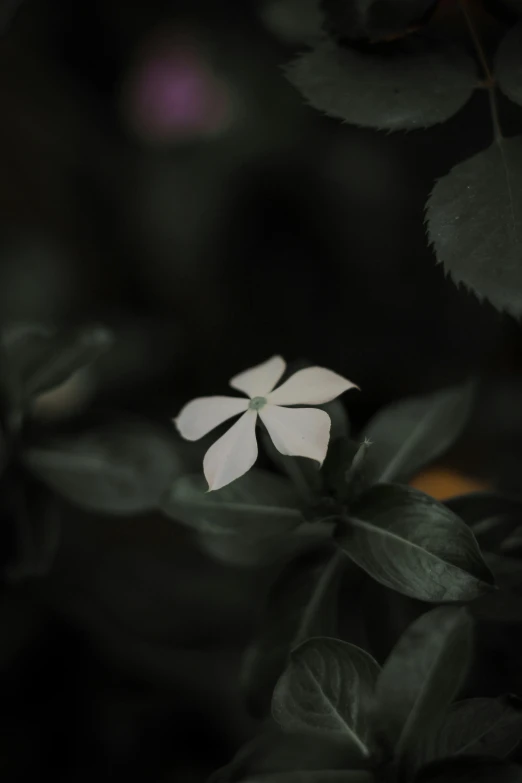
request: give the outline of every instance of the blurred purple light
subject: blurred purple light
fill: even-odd
[[[128,88],[128,106],[129,120],[139,135],[158,140],[212,133],[221,129],[227,122],[230,112],[230,102],[227,86],[214,75],[197,50],[184,46],[173,46],[167,51],[157,51],[142,61],[131,78]]]

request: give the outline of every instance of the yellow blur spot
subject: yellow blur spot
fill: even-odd
[[[491,489],[490,485],[485,482],[463,475],[453,470],[447,469],[440,467],[434,467],[422,472],[415,477],[410,483],[410,485],[422,491],[438,500],[444,500],[454,496],[466,493]]]

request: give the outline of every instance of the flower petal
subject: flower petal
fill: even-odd
[[[248,410],[220,439],[209,448],[205,455],[203,465],[204,473],[209,485],[209,491],[219,489],[243,475],[252,467],[258,457],[258,451],[255,433],[255,426],[257,418],[257,412],[253,410]]]
[[[275,405],[321,404],[331,401],[350,388],[358,388],[355,384],[332,371],[319,367],[310,367],[297,372],[271,393],[268,399],[269,403]]]
[[[291,409],[268,404],[259,411],[261,419],[265,425],[274,444],[278,451],[285,455],[306,457],[316,460],[322,464],[326,456],[330,434],[331,421],[327,413],[319,409],[309,408]]]
[[[174,422],[182,437],[189,441],[197,440],[231,417],[247,410],[249,403],[247,399],[222,396],[210,396],[195,399],[185,405]]]
[[[258,396],[265,396],[272,390],[283,374],[286,368],[286,364],[282,357],[276,355],[267,361],[235,376],[229,382],[230,386],[247,394],[252,398]]]

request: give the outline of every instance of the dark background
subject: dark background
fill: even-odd
[[[283,31],[262,1],[157,2],[29,0],[17,3],[3,1],[0,10],[0,314],[1,324],[44,322],[66,329],[87,322],[103,322],[116,331],[117,342],[96,378],[96,404],[171,418],[191,396],[225,392],[228,377],[279,352],[289,361],[303,358],[345,374],[363,389],[347,401],[355,430],[379,407],[404,395],[430,391],[478,374],[482,388],[469,430],[447,462],[468,474],[517,493],[522,455],[522,422],[519,326],[446,280],[426,242],[423,209],[433,183],[459,161],[485,147],[491,137],[486,96],[478,93],[452,121],[427,131],[394,136],[350,127],[320,116],[286,83],[281,67],[304,45],[292,23]],[[199,550],[187,532],[159,515],[116,520],[66,510],[56,562],[47,576],[6,580],[0,596],[0,653],[3,728],[0,734],[0,773],[4,780],[102,781],[125,778],[197,783],[229,758],[255,728],[242,707],[238,682],[241,651],[249,637],[269,574],[220,563]]]

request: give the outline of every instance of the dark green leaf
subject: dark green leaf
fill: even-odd
[[[329,551],[307,554],[288,564],[271,589],[258,635],[245,655],[242,678],[251,712],[259,716],[269,711],[272,692],[278,678],[286,666],[291,649],[312,636],[327,636],[334,637],[338,635],[337,610],[337,594],[343,561],[336,552]]]
[[[62,334],[57,334],[38,326],[14,327],[4,332],[2,336],[3,343],[11,369],[16,379],[16,384],[22,403],[58,386],[67,380],[77,371],[87,366],[112,347],[114,340],[112,333],[103,327],[97,326],[76,330]]]
[[[216,492],[208,492],[206,483],[202,475],[180,476],[174,481],[170,490],[163,502],[163,509],[168,515],[201,532],[220,533],[228,534],[246,530],[269,536],[295,529],[302,521],[302,515],[299,509],[300,500],[290,482],[274,474],[257,469],[253,469],[237,480]]]
[[[522,22],[512,28],[506,35],[502,41],[497,52],[495,67],[495,74],[498,84],[502,90],[511,100],[522,106]]]
[[[294,529],[267,535],[261,532],[259,528],[249,531],[247,526],[240,532],[226,534],[222,533],[200,533],[198,537],[200,545],[208,554],[219,561],[243,567],[254,567],[287,561],[300,553],[320,548],[331,539],[333,532],[333,525],[325,524],[321,525],[305,522]]]
[[[328,27],[332,34],[340,38],[377,40],[389,37],[396,34],[405,33],[412,23],[420,21],[435,4],[435,0],[349,0],[322,0],[322,6],[325,12]]]
[[[331,42],[320,43],[314,50],[302,55],[287,67],[286,73],[289,80],[315,108],[331,116],[356,125],[395,131],[426,127],[446,121],[467,102],[476,85],[476,66],[472,59],[461,50],[445,42],[417,38],[404,44],[403,51],[388,55],[362,52],[337,46]]]
[[[478,492],[451,498],[445,504],[467,523],[471,528],[481,547],[489,553],[504,553],[510,555],[517,555],[522,548],[522,536],[520,535],[522,519],[522,501],[518,498],[507,496],[493,492]]]
[[[170,491],[163,500],[162,508],[167,515],[187,525],[198,532],[201,545],[213,556],[220,560],[238,565],[258,565],[280,559],[325,542],[331,537],[332,526],[304,522],[299,506],[301,501],[291,483],[278,475],[255,469],[217,492],[209,493],[202,475],[183,476],[174,481]]]
[[[350,745],[327,736],[320,734],[282,732],[278,727],[277,730],[270,728],[264,730],[239,750],[233,760],[223,769],[212,775],[208,783],[242,783],[252,777],[277,773],[293,772],[299,767],[310,771],[333,770],[347,770],[360,765],[360,756],[355,756]]]
[[[468,419],[473,402],[474,388],[471,383],[426,395],[408,398],[392,404],[380,411],[369,423],[362,434],[373,443],[369,456],[375,481],[409,480],[424,466],[444,453],[459,437]]]
[[[462,701],[453,704],[438,726],[419,748],[419,760],[424,764],[437,759],[447,758],[457,754],[494,756],[500,758],[506,758],[522,740],[522,701],[514,696],[502,696],[495,699],[489,698],[475,698]]]
[[[518,526],[505,538],[500,547],[500,552],[509,555],[519,557],[522,553],[522,526]],[[513,518],[508,516],[507,518],[511,524],[513,522]]]
[[[323,16],[320,10],[320,0],[267,0],[262,10],[262,15],[266,25],[276,36],[285,42],[293,44],[313,44],[325,36],[322,29]]]
[[[491,517],[519,512],[522,519],[522,499],[496,492],[487,492],[474,492],[452,497],[445,501],[445,505],[449,508],[469,525],[474,527]]]
[[[289,665],[277,683],[274,693],[272,705],[273,716],[284,729],[291,731],[308,731],[326,734],[343,740],[365,757],[369,756],[371,747],[370,706],[376,681],[380,670],[379,666],[369,654],[355,646],[335,639],[315,638],[305,642],[292,652]]]
[[[381,484],[372,488],[362,495],[350,511],[350,526],[339,535],[339,544],[349,557],[381,584],[417,599],[434,602],[469,601],[492,589],[493,578],[482,557],[476,541],[470,529],[446,507],[418,490],[397,485]]]
[[[41,480],[69,501],[86,509],[113,514],[133,514],[158,507],[161,498],[179,472],[180,466],[174,442],[169,433],[149,422],[127,419],[107,425],[94,427],[88,431],[72,436],[57,437],[41,445],[29,447],[23,454],[24,462]]]
[[[470,605],[470,610],[477,619],[496,622],[517,623],[522,622],[522,561],[518,559],[487,553],[485,557],[486,562],[493,574],[499,589],[489,594],[482,596]]]
[[[437,182],[427,203],[427,217],[429,238],[434,247],[438,259],[457,283],[462,283],[477,294],[479,298],[485,297],[499,310],[504,310],[516,317],[522,315],[522,265],[520,259],[522,252],[522,137],[518,136],[503,140],[454,167],[450,173]]]
[[[522,783],[522,768],[511,764],[507,764],[497,759],[484,757],[470,758],[463,757],[449,759],[431,764],[423,769],[415,778],[415,783]]]
[[[393,649],[381,672],[376,688],[376,708],[385,738],[390,748],[395,750],[396,756],[401,759],[415,751],[417,742],[435,726],[457,693],[468,668],[472,645],[472,621],[465,609],[449,607],[438,607],[423,615],[411,624]]]

